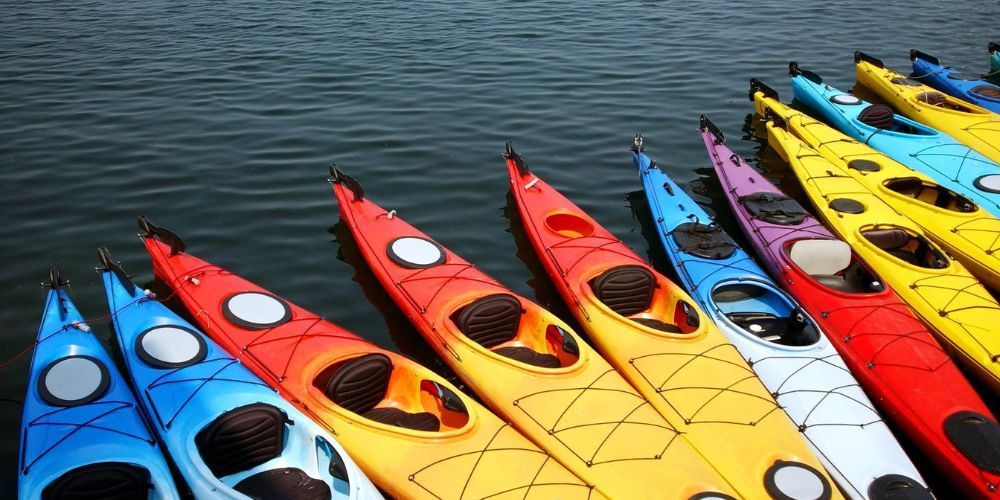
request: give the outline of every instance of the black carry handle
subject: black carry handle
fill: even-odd
[[[186,248],[184,241],[175,233],[163,227],[158,226],[154,224],[145,216],[138,217],[138,225],[141,232],[140,236],[144,238],[156,237],[170,246],[171,251],[170,256],[183,252]]]
[[[750,78],[750,85],[748,97],[751,102],[754,100],[754,96],[757,91],[764,93],[765,97],[773,98],[775,100],[780,100],[777,92],[773,89],[758,80],[754,78]]]
[[[700,129],[703,131],[708,131],[714,135],[717,140],[717,144],[725,144],[725,138],[723,132],[709,119],[707,115],[702,114],[700,117]]]
[[[793,61],[789,63],[789,75],[793,77],[798,76],[802,76],[807,79],[817,84],[822,84],[823,82],[822,78],[817,73],[810,71],[801,69],[797,62]]]
[[[935,57],[918,50],[914,49],[910,49],[910,60],[913,61],[919,58],[929,62],[936,65],[940,65],[939,59]]]
[[[863,61],[871,64],[879,68],[885,68],[884,63],[879,59],[864,53],[865,52],[857,51],[854,54],[854,61],[856,64]]]
[[[341,183],[352,192],[354,202],[364,199],[364,189],[356,179],[343,173],[337,166],[336,164],[331,164],[329,168],[331,182],[336,183]]]
[[[129,293],[132,297],[136,295],[136,287],[122,266],[120,262],[115,261],[106,247],[99,247],[97,250],[99,261],[101,265],[98,269],[100,271],[111,271],[119,282]]]
[[[41,285],[54,289],[58,289],[68,285],[70,282],[62,277],[60,268],[56,265],[52,265],[49,270],[48,281]]]
[[[512,141],[507,141],[505,145],[505,151],[502,156],[513,161],[518,170],[518,173],[522,176],[526,175],[531,171],[520,154],[515,151]]]
[[[644,138],[640,133],[636,133],[633,140],[633,144],[631,145],[630,150],[636,153],[643,152],[645,151],[644,144]]]

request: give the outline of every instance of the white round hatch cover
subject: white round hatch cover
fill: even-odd
[[[800,463],[778,461],[768,470],[765,476],[765,486],[773,496],[780,498],[789,498],[798,500],[827,499],[831,496],[830,486],[826,479],[817,471],[808,465]]]
[[[988,174],[977,178],[974,182],[975,187],[980,190],[992,193],[1000,193],[1000,174]]]
[[[40,376],[39,385],[39,392],[43,400],[53,405],[67,407],[85,404],[100,398],[108,388],[110,381],[108,369],[99,359],[89,356],[77,355],[61,358],[46,366]]]
[[[257,292],[241,292],[231,296],[224,301],[222,311],[227,320],[236,325],[249,329],[264,329],[276,327],[289,321],[291,317],[291,310],[287,303],[275,296],[267,293]]]
[[[839,94],[830,98],[830,101],[837,104],[846,105],[858,105],[862,103],[861,99],[851,94]]]
[[[444,250],[439,244],[430,240],[418,237],[399,237],[388,244],[387,254],[393,261],[402,266],[412,268],[430,268],[444,263],[446,258]]]
[[[199,334],[186,328],[173,325],[163,325],[148,329],[140,334],[136,340],[135,349],[139,358],[149,365],[159,368],[180,368],[201,362],[205,358],[207,349],[205,341]]]

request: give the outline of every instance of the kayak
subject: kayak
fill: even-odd
[[[841,238],[904,300],[940,335],[941,340],[976,372],[985,377],[996,377],[996,365],[993,359],[1000,343],[989,327],[1000,319],[994,312],[998,305],[960,264],[947,258],[922,232],[916,224],[896,213],[863,185],[800,140],[791,124],[808,118],[782,106],[775,100],[757,91],[755,99],[758,111],[768,111],[768,142],[790,165],[822,219]],[[1000,426],[972,389],[948,363],[938,361],[931,346],[924,346],[920,357],[933,369],[921,369],[904,380],[913,386],[925,428],[915,419],[907,422],[901,415],[896,420],[912,439],[957,486],[970,497],[995,496],[1000,479]],[[913,265],[896,258],[921,247],[923,252],[943,257],[940,269]],[[877,363],[871,370],[887,374],[881,379],[888,383],[892,378],[885,363]],[[866,210],[861,213],[839,210],[849,206],[859,202]],[[930,377],[938,380],[943,390],[931,390]],[[915,357],[895,361],[918,367]],[[908,240],[897,246],[886,244],[896,238]],[[898,392],[898,398],[911,397],[909,393]]]
[[[633,149],[633,161],[640,174],[662,244],[681,281],[747,361],[795,424],[841,489],[850,498],[881,498],[893,491],[906,489],[919,498],[918,492],[926,489],[922,480],[837,352],[814,319],[777,286],[687,193],[652,162],[645,152],[642,137],[637,137]],[[776,216],[794,220],[797,216],[789,210],[774,209]],[[763,197],[750,199],[754,207],[769,210]]]
[[[866,185],[897,211],[920,225],[930,238],[949,252],[987,286],[1000,290],[1000,244],[1000,219],[981,207],[971,199],[936,182],[928,176],[912,170],[864,144],[854,140],[818,121],[811,120],[802,127],[809,129],[799,137],[827,158]]]
[[[329,431],[375,483],[392,497],[456,499],[493,497],[502,498],[595,498],[597,492],[512,428],[431,370],[395,353],[380,348],[321,317],[311,313],[226,270],[186,253],[184,242],[173,233],[140,218],[140,229],[155,272],[174,292],[205,333],[291,403]]]
[[[987,49],[990,54],[990,71],[988,77],[995,82],[1000,80],[1000,44],[989,42],[987,48]]]
[[[901,195],[891,188],[915,178],[923,187],[933,182],[885,157],[804,114],[781,104],[775,92],[757,81],[752,81],[751,90],[758,115],[768,112],[784,121],[788,129],[796,138],[821,155],[840,173],[852,179],[849,185],[861,187],[858,192],[878,198],[880,211],[871,210],[864,202],[860,207],[851,202],[840,202],[838,214],[857,211],[869,225],[878,225],[889,219],[906,219],[906,232],[912,238],[893,240],[877,241],[888,249],[877,254],[890,259],[891,265],[879,270],[863,251],[862,256],[888,282],[900,278],[899,283],[888,283],[923,319],[975,360],[975,365],[995,391],[1000,391],[1000,363],[993,359],[1000,353],[1000,336],[995,331],[995,325],[1000,324],[1000,304],[971,276],[983,271],[966,266],[968,250],[955,250],[963,246],[974,247],[973,240],[982,238],[983,230],[971,225],[946,226],[953,219],[971,214],[944,209]],[[922,280],[936,281],[951,275],[944,283],[926,288],[912,288]],[[946,193],[940,193],[939,199],[946,199]],[[890,213],[881,212],[883,205]],[[954,243],[946,247],[944,240]]]
[[[962,142],[993,161],[1000,163],[1000,115],[976,105],[945,94],[885,67],[882,61],[861,52],[855,52],[856,80],[909,118],[941,131]]]
[[[533,173],[508,142],[506,155],[512,195],[531,244],[557,289],[600,352],[713,464],[743,498],[840,498],[823,468],[792,424],[744,360],[690,296],[658,272],[573,203]]]
[[[950,95],[984,108],[996,113],[1000,112],[1000,87],[983,80],[979,76],[964,73],[947,66],[942,66],[938,58],[912,48],[910,54],[913,70],[911,77],[916,80]]]
[[[804,104],[821,118],[845,134],[878,150],[900,163],[929,176],[936,182],[972,200],[995,216],[1000,216],[1000,165],[936,129],[932,128],[896,114],[886,105],[869,103],[851,94],[839,90],[823,82],[819,75],[799,68],[795,62],[789,64],[795,100]]]
[[[930,455],[956,452],[944,435],[944,423],[950,415],[928,401],[959,401],[964,408],[973,408],[995,420],[941,347],[921,321],[864,261],[843,241],[835,237],[815,218],[727,147],[722,133],[703,115],[702,137],[735,217],[771,276],[796,299],[817,323],[865,390],[888,416]],[[915,468],[883,425],[857,430],[858,452],[879,467],[896,468],[884,472],[906,475],[915,473]],[[918,475],[912,475],[915,481],[925,484]]]
[[[58,268],[53,267],[49,275],[47,296],[30,368],[22,418],[19,462],[18,497],[23,500],[46,498],[145,498],[162,500],[179,498],[167,461],[149,428],[131,391],[107,352],[74,305],[67,291],[68,283],[61,276]]]
[[[118,346],[121,350],[127,372],[139,396],[139,402],[196,498],[225,498],[380,499],[381,495],[333,437],[283,399],[271,388],[213,341],[134,284],[119,263],[112,260],[106,249],[99,249],[102,276]]]
[[[585,481],[597,485],[597,490],[611,498],[688,498],[698,495],[733,493],[724,480],[699,456],[696,449],[563,321],[530,300],[520,297],[402,219],[367,199],[356,180],[331,168],[333,190],[340,207],[340,215],[350,229],[362,255],[381,284],[434,350],[485,403]]]
[[[858,256],[922,318],[959,359],[968,364],[973,371],[992,381],[992,387],[996,388],[997,363],[993,361],[1000,350],[1000,340],[992,327],[1000,321],[996,303],[983,287],[958,263],[948,258],[943,251],[925,236],[919,226],[896,212],[863,184],[799,139],[800,124],[812,119],[785,106],[764,91],[755,91],[754,96],[756,110],[767,119],[768,142],[789,164],[821,218],[836,235],[851,246]],[[961,382],[961,376],[944,363],[937,363],[932,349],[928,349],[922,358],[936,368],[911,377],[909,383],[915,385],[933,374],[945,382],[943,392],[920,392],[918,401],[926,418],[936,414],[922,438],[913,440],[953,482],[970,497],[994,496],[1000,480],[1000,427],[969,385]],[[910,436],[920,431],[919,426],[908,430],[906,424],[901,424]],[[914,254],[924,259],[915,265],[908,261]],[[877,362],[874,370],[892,367],[880,367]]]

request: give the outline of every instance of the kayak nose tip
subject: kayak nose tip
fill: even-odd
[[[929,491],[926,486],[915,480],[906,476],[897,474],[889,474],[877,478],[871,483],[868,489],[868,497],[872,500],[931,500],[934,498]]]

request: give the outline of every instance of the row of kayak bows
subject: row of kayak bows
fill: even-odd
[[[857,78],[889,104],[871,104],[827,84],[815,73],[790,64],[795,99],[824,122],[781,103],[775,90],[753,79],[749,95],[768,143],[789,164],[814,208],[815,217],[727,147],[722,131],[703,115],[700,134],[729,204],[756,257],[741,248],[648,156],[641,135],[631,149],[660,241],[679,280],[675,284],[531,170],[509,142],[504,153],[517,224],[583,332],[495,280],[367,196],[359,182],[333,166],[330,180],[343,223],[374,276],[419,333],[478,399],[473,399],[433,371],[373,344],[219,266],[192,256],[178,235],[140,217],[139,226],[155,275],[171,292],[162,299],[136,285],[105,248],[98,251],[120,369],[74,306],[60,270],[52,268],[21,424],[20,498],[177,498],[188,492],[199,498],[439,498],[927,499],[931,492],[881,415],[967,497],[991,497],[1000,483],[1000,426],[954,362],[962,363],[994,392],[1000,391],[1000,306],[983,284],[1000,289],[1000,165],[1000,118],[986,106],[997,96],[925,54],[913,50],[914,79],[893,72],[872,56],[856,54]],[[162,304],[169,298],[184,307],[190,322]]]

